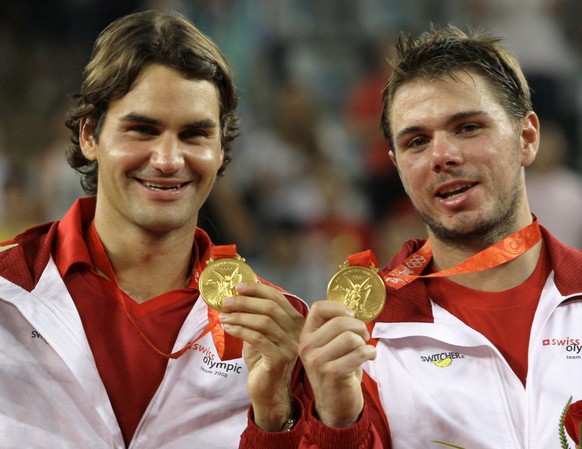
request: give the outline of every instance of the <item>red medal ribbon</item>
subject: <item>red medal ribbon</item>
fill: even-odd
[[[208,306],[208,324],[199,336],[185,345],[184,347],[177,351],[172,353],[167,353],[158,348],[139,327],[129,312],[125,297],[117,283],[113,269],[100,239],[92,222],[89,229],[88,236],[88,244],[94,249],[93,254],[95,267],[107,276],[107,277],[113,284],[117,300],[122,304],[124,311],[130,323],[138,333],[151,348],[163,357],[170,359],[176,359],[183,355],[196,342],[208,333],[212,331],[215,344],[219,352],[220,359],[225,360],[222,356],[225,352],[225,341],[224,337],[220,338],[220,333],[225,334],[219,321],[218,312]],[[238,356],[234,351],[228,351],[231,358],[240,357],[241,352],[239,348]],[[198,261],[196,263],[196,273],[200,269]],[[215,336],[215,329],[220,329]],[[242,347],[242,342],[239,347]]]
[[[232,244],[230,245],[218,245],[213,247],[211,253],[211,259],[215,261],[224,258],[230,258],[235,259],[237,256],[236,245]]]
[[[401,265],[384,275],[384,282],[388,286],[397,290],[419,278],[442,277],[476,272],[501,265],[516,258],[530,249],[539,242],[542,237],[537,218],[532,223],[524,228],[512,234],[495,244],[470,257],[455,267],[426,275],[420,275],[432,258],[432,252],[429,240],[416,252],[405,260]]]
[[[378,267],[377,259],[374,253],[370,250],[366,250],[361,252],[353,254],[348,257],[347,261],[350,266],[355,266],[372,267],[370,266]]]

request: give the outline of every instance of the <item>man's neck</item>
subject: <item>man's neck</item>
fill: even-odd
[[[498,266],[480,271],[449,277],[452,281],[469,288],[484,291],[503,291],[515,287],[528,279],[535,269],[541,254],[542,242],[541,240],[532,247],[514,259]],[[458,265],[478,253],[481,249],[466,247],[451,246],[435,239],[431,239],[431,246],[433,253],[433,266],[436,271],[441,271]]]
[[[172,290],[185,288],[189,285],[193,263],[192,250],[194,243],[194,231],[183,231],[159,235],[151,234],[140,230],[133,232],[117,232],[106,227],[100,227],[97,219],[95,225],[100,239],[106,251],[111,265],[114,271],[117,283],[122,290],[136,301],[141,303]]]

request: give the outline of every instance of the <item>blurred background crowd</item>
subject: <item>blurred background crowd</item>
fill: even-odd
[[[424,230],[403,192],[380,130],[381,92],[390,74],[390,46],[400,31],[415,33],[433,24],[486,29],[504,38],[508,47],[518,56],[533,89],[534,107],[542,119],[542,146],[537,162],[526,173],[532,208],[542,223],[569,245],[582,248],[582,101],[582,1],[578,0],[45,0],[0,0],[0,240],[5,240],[29,225],[59,219],[75,199],[83,194],[76,175],[63,159],[68,140],[64,119],[71,95],[79,86],[82,68],[88,59],[93,42],[100,30],[116,17],[141,9],[170,8],[182,12],[221,47],[233,67],[241,98],[242,133],[235,146],[234,161],[216,187],[198,223],[219,243],[237,243],[238,250],[257,273],[311,301],[324,298],[327,281],[349,254],[371,247],[383,267],[405,239],[424,236]]]

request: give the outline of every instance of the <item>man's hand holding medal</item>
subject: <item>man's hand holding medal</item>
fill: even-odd
[[[253,407],[254,422],[266,431],[280,431],[293,417],[294,410],[292,395],[290,388],[292,373],[298,357],[297,345],[305,319],[293,306],[280,290],[260,282],[252,270],[237,253],[234,245],[215,247],[212,257],[200,276],[199,286],[201,295],[210,307],[220,312],[219,318],[226,333],[243,341],[243,356],[249,371],[247,386]]]

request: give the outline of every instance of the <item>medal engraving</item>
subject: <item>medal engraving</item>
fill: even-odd
[[[257,279],[255,274],[242,258],[235,259],[231,258],[223,258],[215,261],[210,260],[200,275],[199,284],[200,293],[204,301],[215,310],[222,311],[222,302],[225,297],[235,295],[236,293],[235,286],[241,282],[256,282]]]
[[[378,316],[383,309],[386,299],[386,288],[382,279],[378,274],[376,270],[366,267],[360,266],[345,266],[333,276],[328,284],[327,295],[328,300],[339,302],[344,304],[354,311],[355,317],[365,322],[369,322]]]

